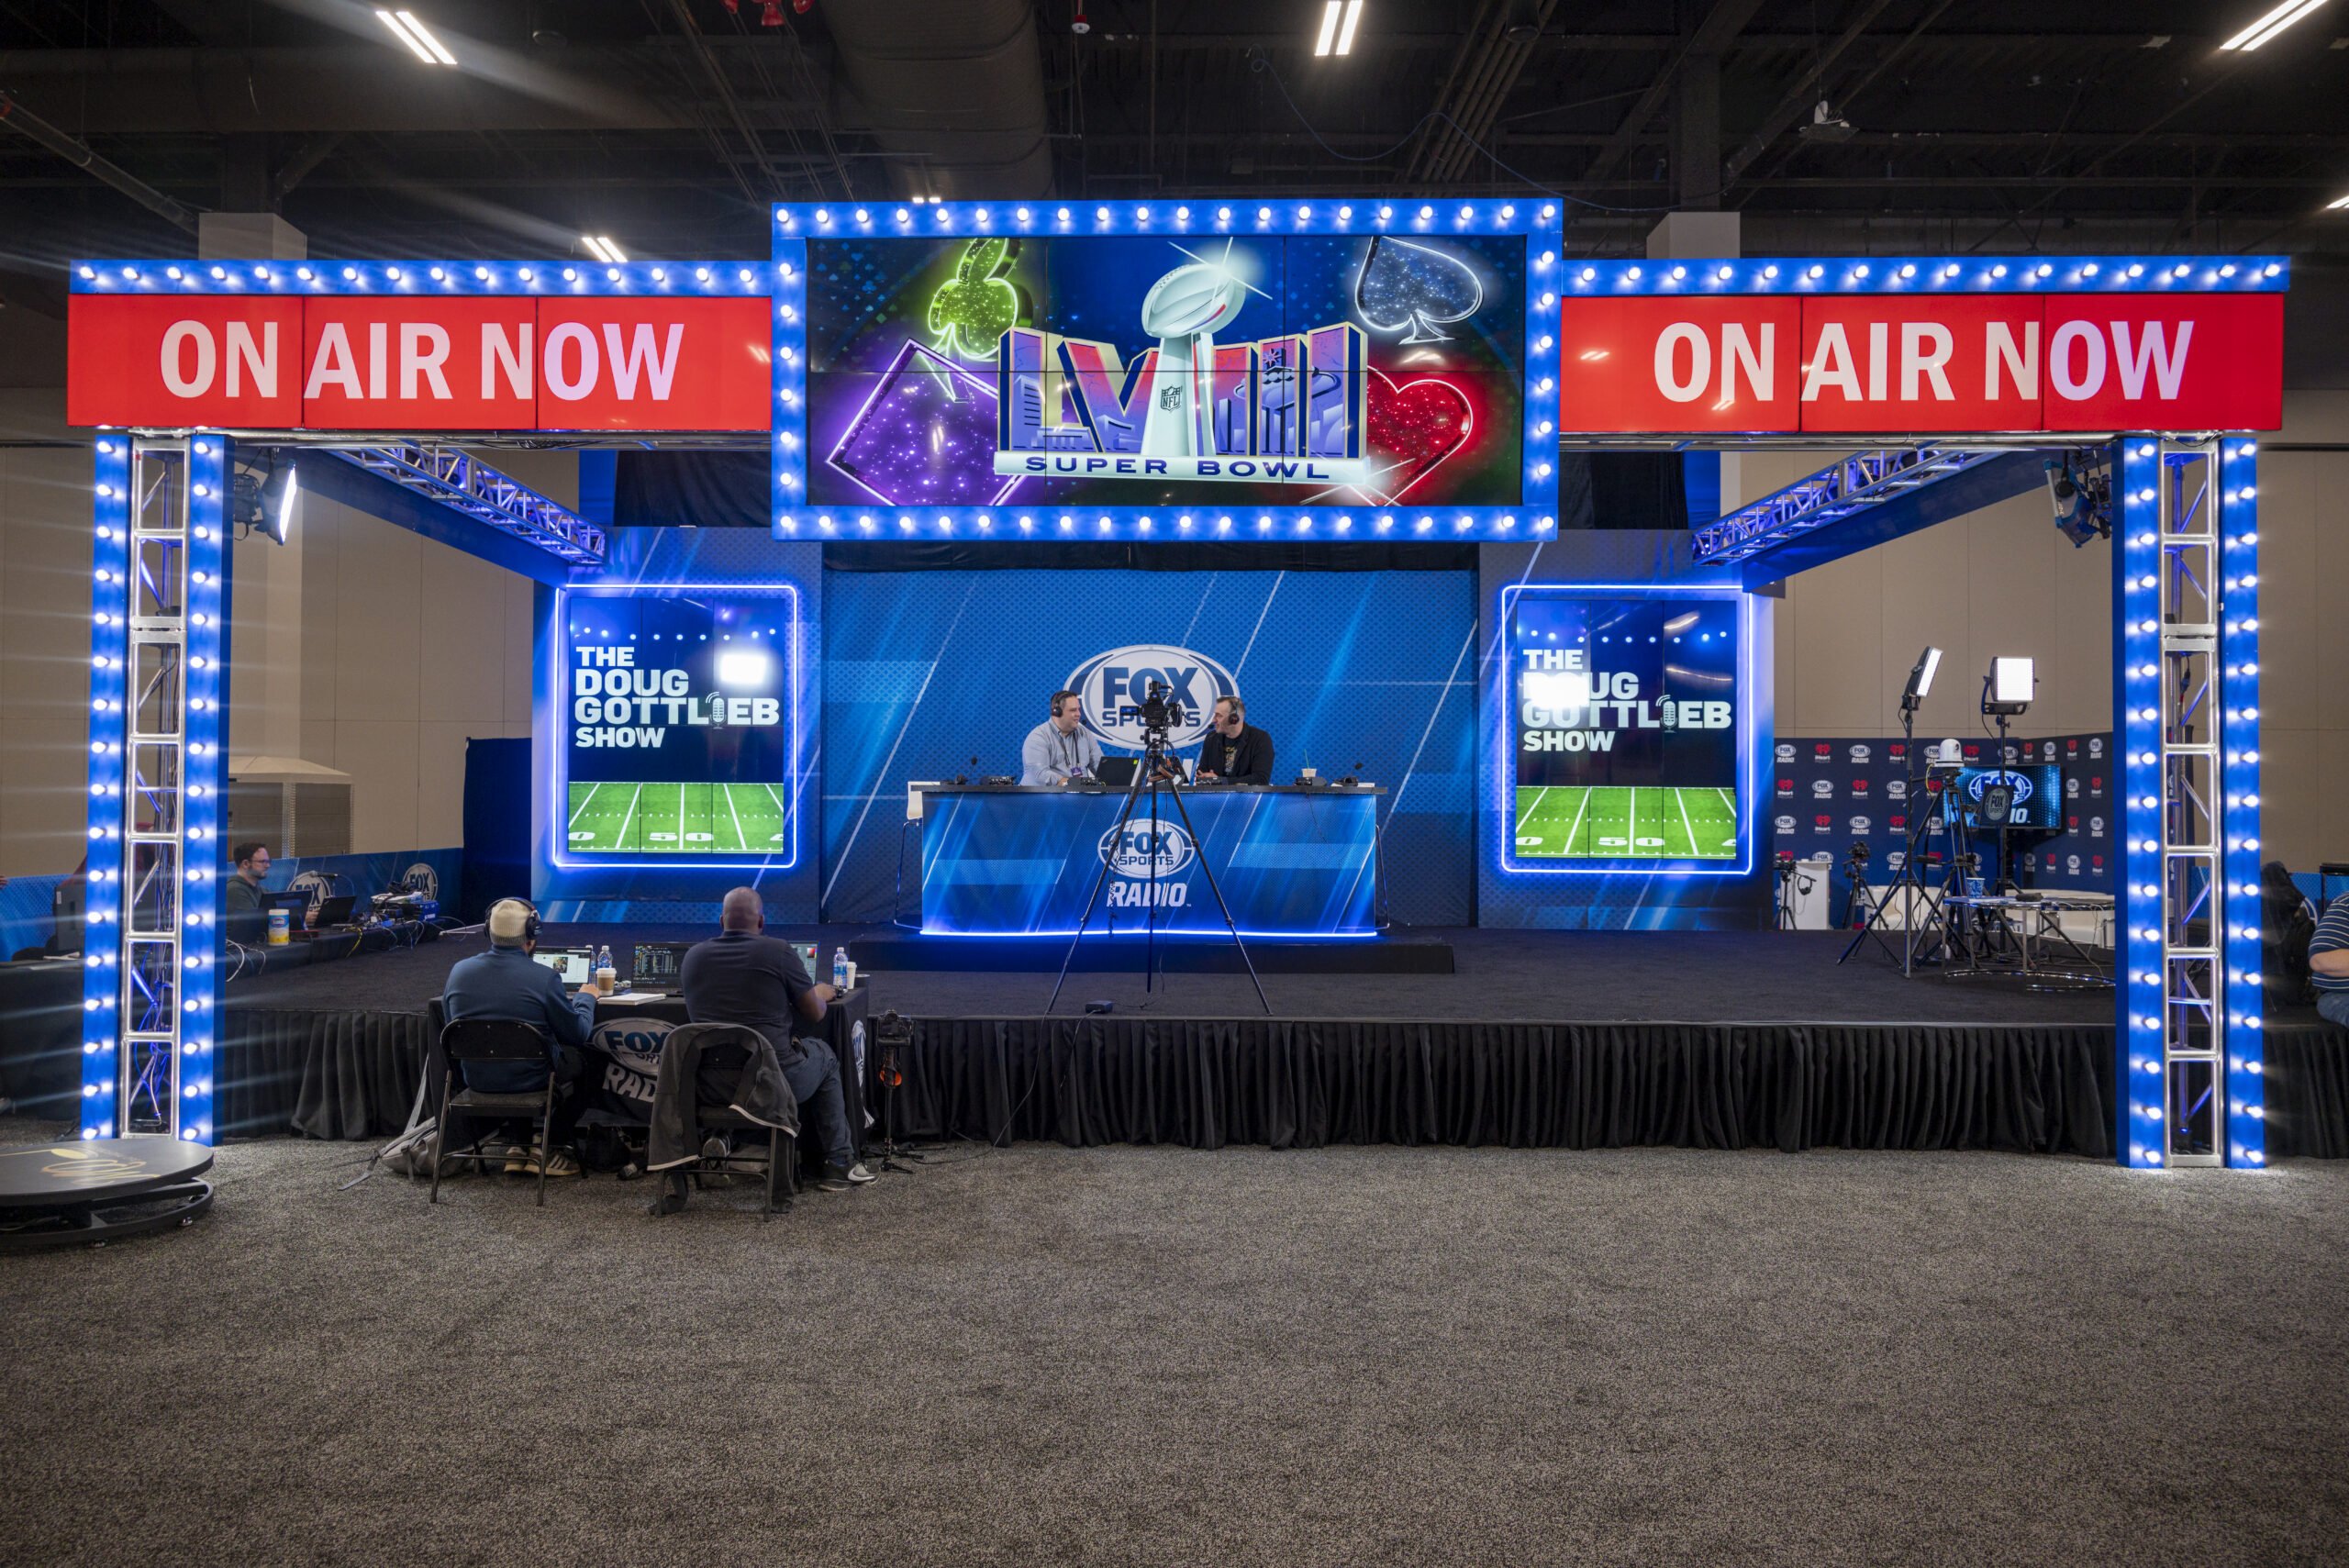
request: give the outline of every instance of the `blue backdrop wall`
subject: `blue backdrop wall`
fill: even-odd
[[[1253,722],[1274,738],[1280,783],[1308,764],[1331,779],[1354,770],[1389,790],[1382,804],[1386,912],[1398,924],[1466,925],[1475,919],[1475,573],[1465,572],[1188,572],[945,569],[901,572],[826,571],[822,598],[822,915],[829,921],[887,920],[897,910],[900,851],[906,871],[902,917],[918,920],[918,844],[905,825],[906,782],[1019,772],[1020,740],[1047,716],[1049,695],[1097,655],[1138,643],[1192,650],[1232,673]]]

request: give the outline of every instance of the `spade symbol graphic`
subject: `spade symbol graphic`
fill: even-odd
[[[1362,261],[1354,289],[1355,308],[1366,324],[1377,330],[1389,332],[1408,330],[1402,343],[1417,343],[1449,340],[1440,328],[1473,316],[1484,303],[1481,280],[1467,263],[1448,252],[1408,241],[1382,237],[1373,239]]]

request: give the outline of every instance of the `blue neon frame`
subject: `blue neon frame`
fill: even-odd
[[[229,442],[217,435],[200,435],[190,440],[187,473],[189,536],[184,544],[186,625],[182,687],[184,740],[178,803],[185,848],[178,890],[181,969],[175,978],[175,1002],[181,1009],[177,1118],[181,1139],[210,1144],[214,1138],[214,1051],[222,980],[217,950],[224,848],[220,836],[226,767],[224,653],[229,598],[226,531]],[[93,506],[94,527],[91,702],[84,956],[83,1139],[111,1137],[120,1132],[121,993],[128,942],[115,918],[123,901],[125,792],[133,785],[127,738],[136,673],[129,668],[125,574],[137,568],[129,554],[131,440],[116,435],[96,442]],[[87,929],[112,928],[103,944]]]
[[[1739,669],[1738,748],[1742,762],[1737,812],[1738,857],[1735,863],[1639,857],[1588,861],[1571,865],[1519,862],[1514,856],[1514,833],[1500,831],[1495,862],[1502,874],[1511,876],[1606,876],[1630,873],[1676,876],[1742,876],[1752,874],[1754,857],[1754,806],[1760,780],[1760,750],[1755,741],[1755,704],[1749,687],[1754,666],[1754,612],[1751,596],[1734,584],[1553,583],[1504,584],[1496,600],[1494,696],[1498,721],[1495,724],[1489,762],[1494,782],[1491,806],[1501,823],[1513,823],[1514,767],[1511,748],[1510,662],[1507,655],[1510,613],[1517,596],[1527,593],[1581,598],[1619,597],[1734,601],[1738,612]]]
[[[1076,539],[1143,542],[1393,539],[1504,541],[1556,537],[1556,320],[1563,233],[1556,204],[1495,200],[1385,203],[1293,199],[1280,203],[1084,202],[799,203],[774,206],[772,503],[774,537],[791,539],[959,538],[1009,541]],[[808,238],[1174,236],[1368,236],[1386,233],[1520,235],[1526,240],[1523,487],[1517,506],[1382,508],[1355,506],[989,506],[955,508],[814,507],[807,503],[805,285]]]
[[[2197,257],[2127,256],[2036,256],[1773,258],[1694,261],[1593,261],[1569,264],[1560,283],[1568,298],[1657,295],[1849,295],[1931,294],[2278,293],[2289,288],[2289,260],[2277,255]]]
[[[754,583],[666,582],[573,584],[555,589],[549,630],[550,711],[546,716],[552,742],[548,844],[551,866],[563,871],[718,870],[790,871],[799,864],[803,780],[801,703],[807,619],[798,586],[786,579]],[[790,604],[792,632],[786,677],[790,692],[787,758],[791,759],[789,831],[785,855],[733,859],[714,855],[684,861],[660,861],[621,854],[583,861],[566,856],[562,824],[567,823],[568,756],[566,711],[568,628],[565,607],[571,595],[668,598],[698,593],[743,596],[786,596]]]

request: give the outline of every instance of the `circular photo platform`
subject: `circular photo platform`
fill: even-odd
[[[205,1145],[158,1137],[73,1140],[0,1148],[0,1253],[90,1245],[179,1228],[191,1223],[210,1206],[214,1189],[200,1177],[213,1166],[213,1151]]]

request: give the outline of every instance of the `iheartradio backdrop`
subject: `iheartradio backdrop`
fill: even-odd
[[[1178,505],[1205,510],[1257,505],[1508,506],[1521,502],[1525,240],[1519,236],[1399,239],[1373,237],[1225,238],[1186,234],[1179,239],[1135,237],[815,240],[807,244],[809,503],[820,506]],[[1350,323],[1365,338],[1368,485],[1340,488],[1228,481],[1002,478],[992,470],[998,432],[996,341],[1012,326],[1111,345],[1125,369],[1157,348],[1141,326],[1141,303],[1154,283],[1197,256],[1226,267],[1252,285],[1237,315],[1214,336],[1223,347]],[[1062,417],[1074,422],[1077,412],[1063,390]]]

